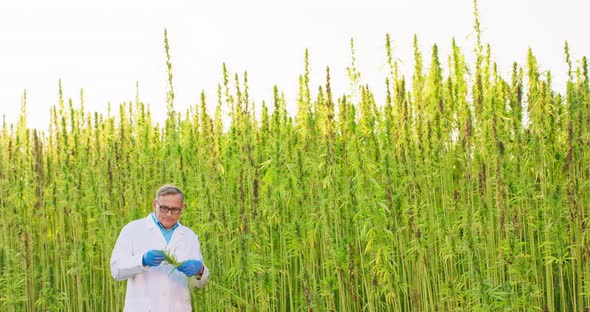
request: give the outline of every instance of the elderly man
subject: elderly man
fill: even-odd
[[[115,280],[127,280],[127,287],[124,311],[192,311],[191,303],[190,287],[204,288],[208,283],[209,270],[204,264],[198,236],[190,229],[177,222],[185,207],[183,192],[177,187],[173,185],[165,185],[157,191],[153,206],[154,211],[144,218],[133,221],[124,226],[120,233],[111,256],[111,274]],[[165,260],[164,252],[172,256],[181,264],[176,268]]]

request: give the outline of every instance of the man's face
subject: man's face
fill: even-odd
[[[164,228],[169,229],[176,224],[181,214],[182,213],[175,213],[172,211],[176,208],[184,209],[184,204],[181,198],[180,194],[170,194],[161,196],[153,202],[153,206],[158,220],[164,227]],[[160,208],[169,208],[173,209],[166,213],[162,212]]]

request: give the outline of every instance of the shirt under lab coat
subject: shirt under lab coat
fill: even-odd
[[[169,264],[165,262],[156,267],[142,266],[142,258],[144,253],[150,250],[165,250],[175,256],[178,262],[192,259],[201,260],[204,264],[200,248],[199,238],[192,230],[180,224],[175,230],[168,244],[150,215],[145,218],[133,221],[128,224],[121,230],[111,257],[111,274],[115,280],[127,280],[127,286],[124,311],[192,311],[188,280],[193,280],[192,284],[198,288],[203,288],[208,284],[209,270],[205,265],[202,278],[198,280],[194,277],[187,278],[185,274],[176,270]]]

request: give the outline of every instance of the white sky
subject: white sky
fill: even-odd
[[[314,92],[324,80],[326,66],[330,66],[334,92],[339,96],[349,88],[346,67],[351,63],[349,41],[354,37],[357,62],[363,83],[369,83],[381,104],[384,100],[384,81],[387,71],[384,43],[386,32],[392,36],[394,57],[400,60],[407,74],[412,68],[412,38],[417,33],[423,53],[428,63],[432,44],[438,43],[442,59],[446,61],[452,38],[456,39],[466,54],[472,55],[474,44],[472,0],[362,0],[295,1],[273,0],[226,1],[84,0],[21,1],[0,0],[0,114],[5,114],[7,122],[16,122],[23,92],[27,89],[29,126],[46,129],[49,122],[49,109],[58,99],[58,79],[62,79],[64,95],[78,105],[80,89],[84,89],[86,110],[105,113],[108,101],[118,110],[118,103],[135,99],[135,83],[139,80],[141,100],[149,104],[157,120],[162,120],[165,115],[166,74],[163,31],[167,27],[171,46],[177,109],[181,111],[198,102],[201,90],[205,90],[210,106],[216,103],[216,85],[222,81],[221,68],[224,61],[232,72],[248,72],[251,99],[259,106],[264,99],[271,104],[273,84],[277,84],[286,94],[290,110],[294,112],[298,86],[298,75],[303,73],[303,54],[307,47],[310,52],[311,81]],[[482,40],[491,44],[493,56],[505,77],[509,77],[512,61],[524,64],[528,47],[532,47],[543,69],[552,70],[555,88],[563,88],[566,68],[563,50],[564,42],[568,40],[574,59],[590,55],[590,42],[588,38],[590,0],[479,0]]]

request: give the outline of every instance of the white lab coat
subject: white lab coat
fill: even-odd
[[[113,250],[110,263],[112,276],[116,280],[127,280],[127,286],[124,311],[192,311],[188,284],[189,278],[165,262],[155,267],[143,267],[142,260],[144,253],[153,249],[170,251],[179,262],[191,259],[203,261],[198,236],[190,229],[180,224],[175,230],[168,244],[150,214],[145,218],[133,221],[126,225],[121,231]],[[209,271],[206,265],[201,280],[191,277],[196,288],[204,288],[208,283]]]

